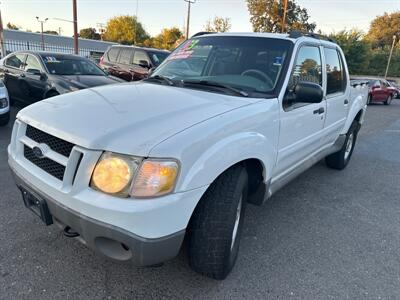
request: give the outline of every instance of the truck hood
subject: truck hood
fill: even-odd
[[[164,140],[198,123],[250,103],[250,99],[188,89],[141,82],[106,86],[84,90],[47,99],[34,104],[20,111],[16,118],[43,131],[75,144],[89,149],[104,150],[140,156],[147,156],[153,147]]]

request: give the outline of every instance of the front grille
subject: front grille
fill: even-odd
[[[25,158],[46,172],[53,176],[62,181],[64,176],[65,170],[65,166],[62,165],[52,160],[45,157],[43,158],[39,158],[33,153],[32,149],[24,145],[24,154]]]
[[[66,157],[69,157],[73,147],[74,147],[74,144],[68,142],[56,137],[46,133],[36,128],[29,125],[27,125],[26,136],[34,141],[38,143],[43,143],[47,145],[54,151]]]

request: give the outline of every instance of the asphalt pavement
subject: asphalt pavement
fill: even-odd
[[[343,172],[329,169],[321,162],[300,176],[276,194],[262,207],[248,206],[238,261],[230,276],[225,281],[215,281],[196,274],[190,270],[184,253],[160,267],[142,268],[111,262],[99,256],[76,241],[63,236],[56,226],[45,227],[38,218],[25,208],[7,165],[6,148],[9,142],[12,124],[5,128],[0,128],[0,299],[157,299],[161,298],[180,299],[398,299],[400,295],[400,100],[394,100],[390,106],[378,105],[369,106],[364,125],[361,130],[351,162]]]

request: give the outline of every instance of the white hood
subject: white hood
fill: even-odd
[[[79,91],[44,100],[30,106],[20,111],[17,118],[24,122],[72,143],[90,149],[105,150],[141,156],[147,156],[154,146],[173,135],[207,119],[250,103],[244,98],[181,88],[141,82],[142,83],[111,85]]]

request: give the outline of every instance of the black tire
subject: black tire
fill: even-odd
[[[392,100],[392,96],[390,94],[384,103],[386,105],[390,105]]]
[[[9,123],[10,117],[10,112],[5,113],[7,114],[0,115],[0,126],[5,126]]]
[[[332,154],[326,157],[325,161],[328,167],[338,170],[342,170],[346,167],[350,160],[352,155],[357,138],[359,127],[357,121],[354,121],[346,135],[345,141],[342,147],[339,151]]]
[[[47,93],[45,98],[47,99],[53,97],[60,95],[58,92],[54,91],[51,91]]]
[[[242,229],[247,198],[248,178],[246,170],[241,165],[237,165],[230,168],[216,179],[210,186],[202,198],[195,210],[190,222],[188,229],[188,246],[189,264],[193,270],[203,275],[220,280],[225,279],[232,269],[235,263],[238,254],[241,234]]]

